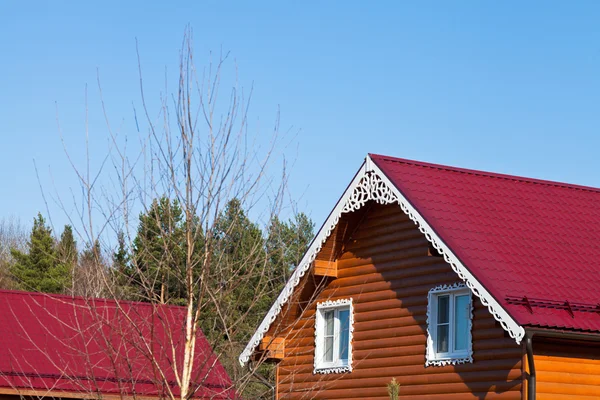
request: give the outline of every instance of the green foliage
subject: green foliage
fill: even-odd
[[[62,264],[72,267],[77,264],[78,256],[77,244],[74,238],[72,227],[69,225],[65,225],[64,229],[59,242],[57,246],[57,251],[58,261]]]
[[[307,215],[303,213],[299,213],[292,219],[287,222],[283,222],[274,217],[268,230],[268,236],[266,244],[276,292],[280,291],[287,281],[292,271],[300,262],[314,235],[314,224]]]
[[[204,331],[214,336],[215,342],[220,342],[224,340],[239,342],[245,337],[245,333],[254,325],[254,317],[244,318],[250,310],[257,307],[256,303],[263,303],[265,299],[257,298],[257,289],[260,294],[261,272],[265,264],[266,258],[263,235],[261,229],[247,217],[239,200],[235,199],[230,201],[219,216],[212,232],[211,249],[209,249],[212,255],[208,270],[207,280],[212,292],[223,294],[215,301],[208,301],[206,306],[202,313],[201,322]]]
[[[122,274],[127,275],[131,274],[130,256],[126,245],[125,236],[123,231],[119,231],[117,235],[117,248],[113,254],[113,268]]]
[[[63,293],[68,286],[71,278],[71,270],[68,264],[62,263],[58,256],[54,239],[51,231],[40,212],[37,216],[34,220],[34,223],[27,246],[29,251],[26,253],[16,249],[12,249],[11,253],[16,262],[9,268],[19,288],[25,290],[53,293]]]
[[[133,277],[135,276],[132,265],[130,252],[127,246],[124,231],[119,231],[117,235],[117,247],[112,255],[112,267],[109,271],[111,279],[114,283],[114,288],[115,293],[118,298],[131,300],[139,297],[138,293],[140,289],[134,283]]]
[[[94,245],[87,244],[81,255],[81,264],[101,264],[101,249],[100,244],[97,239],[93,244]]]
[[[153,201],[147,213],[140,214],[137,235],[133,243],[133,261],[136,268],[128,268],[134,286],[142,299],[153,299],[164,303],[183,304],[186,298],[185,283],[185,272],[187,247],[185,217],[177,200],[171,201],[167,196]],[[121,261],[125,261],[122,254]]]
[[[186,266],[191,263],[193,287],[200,313],[199,324],[225,367],[234,380],[246,374],[237,363],[238,356],[289,277],[293,269],[300,261],[312,239],[314,223],[302,212],[286,222],[275,218],[264,230],[249,217],[241,201],[234,199],[228,202],[205,235],[195,215],[189,224],[178,201],[163,197],[153,201],[147,211],[140,214],[136,235],[130,248],[123,233],[119,231],[110,269],[103,258],[99,242],[94,240],[79,254],[72,227],[66,225],[57,243],[41,214],[35,218],[26,250],[10,249],[14,262],[9,269],[12,277],[19,289],[97,297],[108,294],[103,288],[107,276],[115,284],[109,294],[125,299],[160,302],[183,305],[187,303],[186,279]],[[269,391],[263,383],[256,382],[249,385],[243,394],[248,398],[259,398]],[[258,372],[270,381],[274,380],[274,367],[268,363],[258,367]],[[192,246],[191,259],[187,259],[188,242]]]
[[[216,302],[210,301],[203,305],[200,321],[203,331],[213,345],[222,362],[234,380],[245,372],[240,369],[237,358],[284,285],[294,267],[298,264],[313,236],[313,222],[303,213],[285,223],[275,218],[264,233],[259,225],[251,221],[240,201],[234,198],[227,205],[217,219],[213,232],[210,267],[210,273],[207,277],[213,293],[221,293]],[[247,398],[257,398],[265,393],[265,385],[261,383],[249,384],[243,394]],[[263,364],[259,368],[259,373],[270,381],[274,381],[274,369],[272,365]]]
[[[397,400],[399,399],[399,395],[401,384],[397,382],[395,378],[393,378],[387,385],[388,392],[390,399],[391,400]]]

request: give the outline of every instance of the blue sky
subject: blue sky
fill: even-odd
[[[68,146],[78,162],[82,161],[85,123],[85,91],[88,86],[89,126],[93,144],[92,156],[99,159],[107,147],[102,139],[106,130],[96,80],[99,74],[111,123],[125,134],[135,133],[134,108],[140,105],[135,42],[139,42],[147,96],[156,105],[165,77],[176,71],[184,28],[189,24],[194,31],[195,56],[199,63],[207,62],[210,52],[229,51],[239,70],[240,83],[247,88],[254,87],[250,121],[256,132],[268,132],[280,107],[282,130],[289,133],[285,153],[294,163],[290,179],[290,196],[320,225],[369,151],[411,159],[600,187],[600,38],[598,2],[503,2],[481,1],[436,2],[255,2],[179,1],[25,2],[8,0],[0,3],[0,144],[1,216],[13,216],[29,223],[37,211],[45,209],[34,167],[34,159],[44,188],[64,194],[78,185],[64,157],[56,120],[58,110],[60,125]],[[67,218],[53,211],[55,224],[63,224]]]

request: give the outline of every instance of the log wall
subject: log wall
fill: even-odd
[[[521,399],[523,349],[508,337],[482,304],[474,298],[473,344],[474,363],[455,366],[425,367],[426,321],[427,296],[430,289],[440,284],[457,282],[458,278],[442,258],[428,255],[429,243],[397,205],[371,205],[365,217],[344,244],[338,260],[338,278],[331,281],[306,308],[287,334],[285,359],[278,364],[278,399],[388,399],[386,385],[393,377],[401,383],[400,398],[424,400],[500,399],[504,400]],[[315,309],[317,301],[353,297],[355,316],[353,347],[353,372],[341,374],[313,375]]]
[[[600,399],[600,345],[596,343],[588,343],[584,344],[546,339],[538,342],[534,336],[533,350],[537,377],[537,400],[583,400]]]

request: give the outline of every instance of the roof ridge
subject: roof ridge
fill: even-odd
[[[541,179],[515,175],[505,174],[473,169],[463,168],[445,165],[419,161],[371,153],[369,153],[369,157],[374,158],[374,157],[383,161],[401,163],[422,167],[443,170],[451,172],[456,172],[471,175],[523,182],[524,183],[536,184],[555,187],[585,191],[596,193],[600,193],[600,188],[595,187]]]

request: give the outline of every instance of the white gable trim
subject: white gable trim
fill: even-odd
[[[379,176],[385,184],[392,188],[399,200],[398,202],[401,208],[417,226],[427,239],[444,258],[445,260],[478,298],[500,324],[507,333],[519,344],[526,333],[524,330],[506,311],[471,273],[462,263],[450,249],[439,237],[430,226],[405,197],[375,164],[371,160],[370,165],[375,174]]]
[[[465,267],[448,247],[437,235],[423,218],[403,195],[389,180],[385,175],[372,161],[368,155],[365,161],[317,234],[304,256],[242,353],[239,357],[239,361],[243,365],[247,363],[252,353],[293,293],[294,289],[309,269],[323,245],[338,223],[342,214],[355,211],[363,207],[369,200],[373,200],[380,204],[398,203],[403,211],[417,226],[425,236],[440,253],[458,275],[489,310],[494,317],[518,344],[524,336],[524,331]]]

